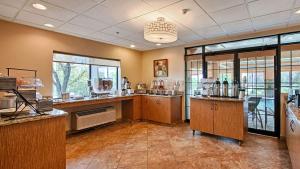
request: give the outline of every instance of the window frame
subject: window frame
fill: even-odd
[[[54,71],[53,67],[53,63],[64,63],[77,64],[88,65],[88,80],[92,80],[92,66],[106,67],[107,69],[107,75],[108,73],[108,68],[111,67],[115,67],[116,69],[117,76],[116,77],[116,90],[119,90],[120,88],[121,70],[121,60],[117,59],[113,59],[107,58],[97,57],[85,55],[69,53],[56,51],[53,51],[52,62],[52,77],[53,79],[53,71]],[[109,65],[95,64],[81,63],[75,62],[59,61],[55,61],[54,58],[55,54],[62,54],[67,56],[65,57],[71,56],[82,57],[95,59],[99,59],[110,61],[118,61],[120,66],[113,66]],[[54,97],[53,92],[54,91],[52,88],[52,95],[54,99],[60,99],[60,97],[56,98]],[[54,84],[54,80],[52,79],[53,83],[52,82],[52,86]]]

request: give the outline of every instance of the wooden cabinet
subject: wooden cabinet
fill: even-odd
[[[21,122],[4,126],[0,126],[0,168],[3,169],[66,169],[66,140],[65,123],[66,119],[65,116],[60,116],[56,117],[44,119],[39,119],[31,121],[25,122]]]
[[[191,129],[196,130],[203,132],[217,135],[232,138],[239,140],[243,140],[247,129],[247,124],[245,118],[246,114],[243,110],[243,101],[221,101],[210,99],[197,99],[191,98],[190,113],[190,125]]]
[[[300,128],[300,122],[291,110],[290,109],[287,113],[286,122],[286,140],[293,168],[298,169],[296,168],[300,168]]]
[[[193,130],[197,130],[212,134],[214,133],[213,128],[213,122],[214,117],[213,106],[213,102],[204,100],[200,101],[195,99],[191,99],[190,114],[190,126]]]
[[[215,101],[214,112],[214,134],[226,137],[234,138],[239,140],[243,140],[244,134],[244,118],[243,107],[243,103],[231,102],[227,101],[225,102],[219,101]]]
[[[181,96],[175,97],[152,96],[151,96],[143,96],[142,99],[142,117],[144,120],[148,120],[163,123],[172,124],[170,123],[175,123],[181,120]]]

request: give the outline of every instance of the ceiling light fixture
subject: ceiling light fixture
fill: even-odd
[[[148,41],[156,43],[168,43],[175,42],[177,39],[177,30],[175,24],[168,22],[165,21],[165,18],[161,17],[157,18],[157,20],[149,23],[144,26],[144,38]]]
[[[45,24],[44,25],[44,26],[52,28],[54,27],[54,25],[47,23]]]
[[[159,43],[157,43],[156,46],[161,46],[161,44]]]
[[[131,48],[135,48],[135,45],[130,45]]]
[[[32,6],[37,9],[42,10],[46,10],[47,8],[47,7],[41,4],[37,3],[33,3]]]
[[[300,9],[296,11],[295,14],[300,14]]]

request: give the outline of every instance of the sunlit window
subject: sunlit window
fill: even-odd
[[[88,82],[90,79],[94,86],[97,86],[99,82],[99,79],[108,79],[112,81],[113,85],[111,91],[115,91],[119,89],[120,73],[120,61],[116,60],[102,59],[87,57],[66,54],[60,53],[54,53],[53,58],[53,98],[60,98],[62,93],[70,93],[71,96],[78,96],[85,97],[90,95],[90,90],[88,84]]]

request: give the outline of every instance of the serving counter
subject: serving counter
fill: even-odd
[[[82,100],[71,100],[60,102],[54,103],[54,107],[68,112],[71,114],[68,117],[68,130],[72,130],[72,118],[73,114],[77,112],[95,108],[108,105],[112,106],[121,105],[121,118],[124,120],[147,120],[157,122],[170,124],[175,123],[181,120],[182,114],[182,95],[170,96],[159,95],[137,94],[133,95],[123,96],[114,96],[99,98],[86,98]]]
[[[45,168],[66,169],[66,140],[65,123],[67,113],[63,111],[54,109],[53,111],[49,111],[42,115],[31,112],[28,114],[20,116],[16,119],[1,119],[0,122],[0,169],[41,169]]]
[[[247,132],[247,114],[244,110],[243,99],[224,98],[218,97],[206,97],[196,96],[190,98],[190,126],[193,131],[193,134],[196,130],[202,132],[231,138],[236,139],[243,142],[245,136]]]

